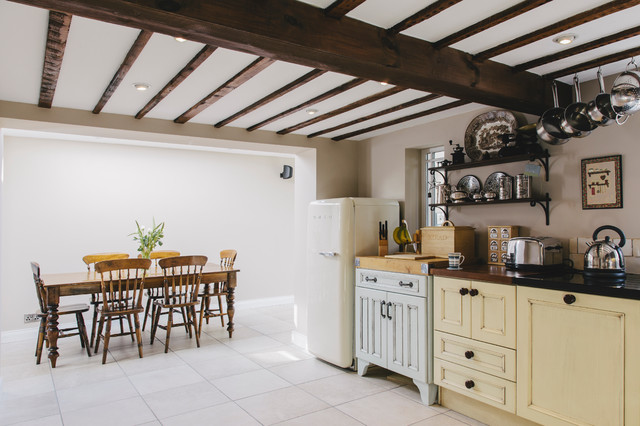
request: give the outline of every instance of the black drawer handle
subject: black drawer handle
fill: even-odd
[[[413,282],[404,283],[403,281],[400,281],[399,284],[402,287],[407,287],[412,288],[414,284],[413,283]]]
[[[371,282],[376,283],[377,281],[377,277],[369,278],[371,277],[365,277],[365,281],[367,282]]]
[[[563,297],[563,301],[567,304],[573,304],[576,300],[576,299],[575,295],[571,294],[567,294]]]
[[[382,317],[382,318],[386,318],[384,311],[384,309],[386,302],[382,301],[380,307],[381,305],[380,309],[380,313]]]
[[[467,359],[469,359],[473,358],[475,354],[473,353],[475,352],[468,350],[470,351],[465,351],[465,353],[464,354]]]
[[[465,288],[460,288],[459,293],[463,296],[469,293],[469,289]]]
[[[387,316],[390,321],[392,318],[390,310],[391,306],[392,308],[392,304],[393,303],[389,302],[387,304]]]
[[[480,292],[476,289],[472,289],[469,291],[469,295],[473,297],[474,296],[478,295],[479,293]]]
[[[466,381],[465,382],[465,387],[468,389],[474,388],[475,384],[473,380],[468,380]]]

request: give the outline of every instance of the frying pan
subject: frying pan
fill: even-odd
[[[564,118],[564,109],[558,106],[557,86],[555,81],[552,82],[552,88],[554,107],[545,111],[538,121],[536,128],[536,133],[541,140],[549,144],[554,145],[564,144],[569,140],[569,136],[561,129],[561,122]]]
[[[564,114],[564,118],[561,122],[562,130],[569,136],[582,138],[589,135],[597,126],[596,124],[591,121],[587,112],[587,104],[582,102],[581,101],[578,76],[577,73],[574,77],[575,102],[566,107]]]
[[[601,68],[598,68],[597,75],[600,91],[594,100],[589,102],[587,108],[587,112],[591,120],[599,126],[608,126],[614,123],[617,115],[611,104],[611,97],[609,93],[605,93],[603,76],[602,75]]]

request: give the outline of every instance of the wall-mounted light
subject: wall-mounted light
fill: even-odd
[[[574,34],[564,34],[553,38],[553,42],[563,45],[566,45],[571,43],[578,37]]]
[[[307,114],[312,115],[316,114],[318,111],[317,109],[309,108],[311,109],[307,109],[306,112]]]
[[[291,178],[293,173],[293,169],[292,166],[288,165],[285,165],[284,164],[282,173],[280,175],[281,178],[284,179],[289,179]]]
[[[137,91],[145,91],[149,89],[150,87],[150,85],[146,83],[134,83],[133,85]]]

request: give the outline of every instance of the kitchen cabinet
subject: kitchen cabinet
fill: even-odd
[[[438,385],[501,409],[512,413],[516,411],[516,286],[454,278],[434,277],[434,382]]]
[[[357,269],[356,278],[356,317],[355,321],[356,353],[359,375],[365,375],[370,364],[375,364],[411,378],[420,390],[422,401],[426,404],[434,404],[438,388],[432,384],[432,342],[431,321],[428,313],[432,291],[429,286],[430,277],[364,269]]]
[[[519,286],[517,290],[517,316],[518,326],[517,349],[517,415],[544,425],[573,425],[577,424],[610,425],[640,425],[640,306],[639,301],[554,290]]]
[[[527,161],[538,161],[545,170],[545,180],[549,181],[549,153],[547,149],[542,152],[533,154],[524,154],[506,157],[483,160],[473,162],[434,167],[428,169],[430,174],[439,173],[443,178],[445,183],[448,183],[448,173],[452,171],[514,162]],[[549,225],[549,218],[550,210],[549,205],[551,200],[548,193],[543,196],[534,197],[523,199],[495,200],[489,201],[470,201],[443,203],[438,204],[430,203],[429,206],[432,211],[436,208],[442,210],[445,216],[446,220],[449,220],[449,208],[476,205],[484,205],[489,204],[496,205],[500,205],[512,203],[529,203],[531,207],[538,205],[543,209],[545,215],[546,225]]]

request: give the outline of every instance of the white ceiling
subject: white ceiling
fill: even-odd
[[[53,106],[83,110],[93,109],[136,38],[140,30],[73,16]],[[0,100],[33,104],[38,104],[49,11],[0,0]],[[152,37],[102,112],[134,116],[202,48],[202,44],[189,41],[180,44],[171,37],[156,33]],[[257,56],[219,48],[175,90],[146,115],[150,118],[173,120],[253,61]],[[474,54],[610,1],[606,0],[556,0],[450,46]],[[214,124],[310,71],[308,67],[277,61],[253,78],[193,118],[190,122]],[[406,30],[403,34],[433,42],[520,2],[522,0],[464,0],[432,18]],[[246,128],[350,80],[353,76],[329,72],[228,125],[234,127]],[[394,0],[392,8],[387,0],[367,0],[346,16],[388,29],[433,1]],[[577,34],[573,47],[636,26],[640,21],[640,5],[563,32]],[[428,94],[417,90],[407,90],[293,132],[306,135],[391,107]],[[529,70],[539,74],[544,74],[640,45],[640,35],[629,39]],[[552,42],[550,37],[492,58],[496,61],[512,66],[568,48]],[[313,106],[321,114],[390,88],[370,81]],[[333,137],[429,109],[453,101],[450,97],[435,100],[323,135]],[[471,104],[350,138],[359,140],[480,108],[478,104]],[[277,131],[312,118],[304,111],[300,111],[261,128],[270,131]],[[604,75],[617,74],[625,69],[628,59],[603,66]],[[593,80],[596,73],[595,69],[578,73],[581,81]],[[334,0],[304,0],[320,8],[328,7]],[[136,91],[132,85],[137,82],[149,83],[152,88],[145,92]],[[573,76],[566,76],[558,80],[570,83]]]

